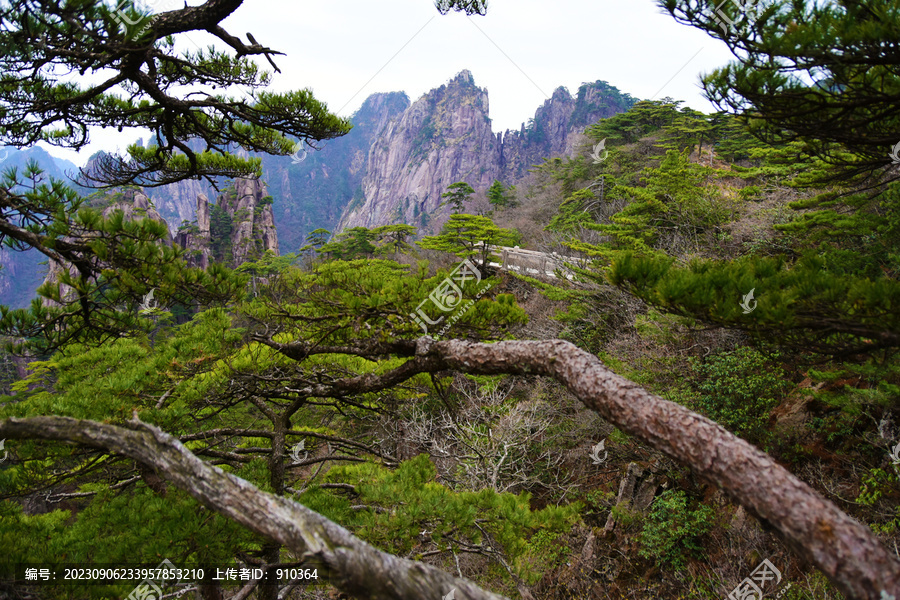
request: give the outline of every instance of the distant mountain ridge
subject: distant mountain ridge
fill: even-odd
[[[421,232],[434,232],[449,215],[448,207],[440,207],[441,195],[455,181],[465,181],[482,193],[496,178],[508,185],[516,183],[545,158],[573,154],[577,139],[587,125],[629,109],[637,100],[602,81],[581,85],[575,97],[560,86],[519,131],[492,132],[487,90],[476,87],[472,73],[465,69],[444,85],[432,90],[412,104],[404,92],[379,93],[369,96],[351,119],[354,127],[346,136],[325,142],[317,149],[307,147],[292,156],[261,155],[263,173],[260,190],[254,190],[255,206],[270,194],[263,229],[246,233],[245,239],[261,240],[262,247],[296,253],[312,230],[322,227],[336,233],[348,227],[404,223],[419,227]],[[205,198],[221,198],[223,189],[215,190],[207,181],[187,180],[179,183],[141,190],[160,217],[166,221],[176,243],[182,242],[203,265],[216,253],[203,245],[208,238],[203,226],[216,207]],[[44,256],[31,250],[23,253],[0,249],[0,303],[20,307],[28,303],[47,271]],[[21,150],[0,148],[0,168],[25,165],[28,159],[35,159],[49,176],[64,179],[79,172],[75,164],[53,157],[40,147]],[[78,188],[86,196],[96,191]]]
[[[602,81],[581,85],[575,98],[562,86],[538,109],[529,124],[520,130],[494,134],[491,128],[487,90],[476,87],[472,73],[465,69],[447,84],[424,95],[384,128],[371,147],[360,197],[355,197],[344,212],[337,230],[361,226],[369,228],[394,223],[405,223],[433,233],[449,215],[449,207],[441,207],[441,195],[452,182],[465,181],[477,191],[486,190],[495,179],[509,185],[519,181],[533,165],[553,156],[570,155],[574,152],[577,138],[585,128],[600,119],[628,110],[637,100]]]
[[[46,263],[47,257],[35,250],[15,251],[5,248],[0,248],[0,303],[16,307],[24,307],[35,297],[34,293],[46,274],[48,267]],[[71,177],[78,173],[78,167],[72,162],[54,157],[41,147],[37,146],[21,150],[11,147],[0,148],[0,168],[4,173],[14,167],[21,178],[28,163],[33,160],[45,171],[40,182],[49,184],[49,177],[66,181]]]

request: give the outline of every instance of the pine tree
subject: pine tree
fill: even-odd
[[[260,159],[243,159],[227,152],[237,144],[250,151],[287,155],[293,151],[294,137],[306,140],[332,139],[349,131],[350,123],[331,114],[308,90],[278,94],[264,90],[271,77],[249,58],[277,54],[248,35],[249,43],[232,36],[218,25],[241,4],[235,0],[208,0],[203,10],[188,7],[150,16],[128,3],[116,8],[101,0],[63,3],[47,0],[15,0],[0,7],[0,43],[5,81],[0,88],[0,143],[22,147],[42,141],[77,150],[86,146],[90,127],[145,127],[153,131],[156,142],[147,147],[129,146],[127,156],[104,155],[80,183],[91,185],[159,185],[196,177],[261,176]],[[39,169],[31,167],[22,172],[10,172],[0,184],[0,242],[15,250],[34,248],[58,264],[72,266],[60,279],[65,289],[50,283],[37,292],[50,303],[35,305],[30,310],[2,311],[0,330],[16,339],[46,337],[46,348],[57,347],[70,339],[101,340],[145,326],[132,310],[152,288],[160,301],[190,305],[232,301],[242,282],[217,265],[204,273],[184,267],[180,250],[163,247],[164,226],[148,221],[126,221],[119,213],[104,217],[60,181],[39,182]],[[209,49],[195,53],[175,51],[175,39],[192,30],[211,32],[234,52]],[[250,100],[237,100],[218,95],[216,88],[240,88]],[[184,85],[196,85],[194,93],[184,96]],[[74,71],[82,76],[76,83],[67,76]]]
[[[515,186],[505,187],[499,180],[495,180],[493,184],[487,189],[487,196],[491,205],[500,208],[515,207],[519,204],[515,199]]]
[[[408,238],[416,235],[417,229],[412,226],[404,224],[396,224],[377,227],[371,231],[377,239],[377,243],[379,252],[392,253],[399,253],[407,251],[411,249],[411,245],[407,242]]]
[[[508,246],[516,244],[519,238],[518,234],[514,230],[504,229],[496,226],[491,219],[482,216],[454,214],[444,225],[439,235],[425,237],[417,244],[422,248],[442,251],[451,253],[463,258],[476,258],[482,268],[486,267],[491,260],[496,258],[494,249],[498,246]]]
[[[470,185],[464,182],[457,182],[448,186],[447,190],[441,197],[447,199],[442,202],[440,206],[450,205],[454,214],[459,214],[463,212],[466,203],[475,191]]]
[[[900,103],[898,97],[900,55],[895,48],[900,33],[900,0],[864,0],[853,2],[780,2],[722,3],[714,8],[704,0],[660,0],[659,4],[665,7],[677,20],[693,26],[726,43],[738,59],[702,78],[706,96],[721,109],[740,114],[759,138],[771,142],[801,141],[806,154],[819,157],[836,167],[831,177],[852,178],[886,175],[890,181],[900,177],[892,166],[891,148],[900,141]]]

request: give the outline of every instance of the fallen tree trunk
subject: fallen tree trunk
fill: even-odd
[[[389,352],[411,358],[404,364],[384,374],[369,373],[307,391],[309,395],[350,394],[387,388],[420,373],[453,370],[473,374],[523,374],[553,376],[589,407],[627,433],[685,465],[718,486],[752,514],[769,523],[797,554],[819,567],[849,600],[882,600],[890,595],[900,598],[900,564],[868,528],[852,519],[761,451],[705,417],[656,396],[607,369],[598,358],[565,341],[512,341],[489,344],[455,341],[436,341],[426,337],[412,343],[396,342]],[[381,553],[352,536],[349,532],[295,502],[260,492],[250,484],[203,463],[167,434],[143,424],[129,424],[131,429],[56,417],[10,419],[0,424],[0,437],[39,437],[71,440],[112,450],[149,465],[209,507],[295,550],[317,556],[340,576],[335,586],[363,598],[408,598],[441,597],[455,586],[461,598],[497,598],[467,582],[426,566]],[[269,345],[287,355],[297,349],[269,341]]]
[[[884,600],[881,592],[900,598],[900,563],[879,541],[869,528],[859,523],[778,464],[769,456],[712,421],[679,405],[660,398],[611,371],[596,357],[565,341],[511,341],[487,344],[451,340],[438,342],[421,337],[416,354],[421,357],[436,357],[449,368],[472,374],[526,374],[550,376],[558,380],[586,405],[622,430],[692,469],[699,475],[722,488],[726,493],[758,518],[767,521],[797,554],[817,566],[849,600]]]
[[[11,418],[0,423],[0,438],[36,438],[71,441],[127,456],[151,468],[209,508],[260,534],[278,542],[304,558],[325,565],[329,571],[328,583],[358,598],[418,600],[425,598],[440,599],[456,588],[456,598],[478,600],[504,600],[504,597],[485,591],[470,581],[455,577],[437,568],[382,552],[354,536],[346,529],[292,500],[264,492],[247,482],[199,459],[172,436],[149,424],[133,421],[120,426],[70,418],[49,416],[21,419]]]

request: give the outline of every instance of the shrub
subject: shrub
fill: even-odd
[[[753,441],[760,441],[767,435],[766,428],[769,413],[792,386],[783,369],[774,362],[776,355],[771,360],[753,348],[743,347],[736,350],[709,357],[704,360],[695,358],[691,360],[694,373],[697,379],[694,385],[700,396],[694,408],[721,424],[736,434]]]
[[[641,535],[642,548],[639,552],[642,557],[656,559],[662,565],[679,570],[684,569],[686,557],[690,554],[697,554],[703,549],[698,540],[712,528],[713,511],[709,506],[699,505],[693,510],[689,509],[687,495],[681,490],[667,490],[655,500],[646,520]]]

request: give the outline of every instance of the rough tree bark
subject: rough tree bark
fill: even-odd
[[[261,491],[250,483],[202,461],[185,448],[177,439],[153,426],[139,421],[132,421],[120,426],[70,418],[53,416],[22,419],[11,418],[0,423],[0,438],[36,438],[71,441],[124,455],[152,468],[206,506],[256,532],[282,544],[299,555],[324,565],[329,569],[329,583],[358,598],[375,600],[388,599],[418,600],[431,598],[438,600],[455,588],[455,597],[467,600],[504,600],[504,597],[487,592],[466,579],[457,578],[437,568],[384,553],[354,536],[346,529],[292,500]]]
[[[587,406],[624,431],[692,469],[699,475],[716,484],[758,518],[769,522],[795,552],[821,569],[849,600],[882,600],[882,591],[900,598],[900,562],[883,546],[869,529],[850,517],[779,465],[769,456],[712,421],[679,405],[658,397],[611,371],[596,357],[565,341],[514,341],[486,344],[457,341],[434,342],[421,337],[417,354],[421,357],[436,357],[449,368],[475,374],[519,373],[551,376],[561,382]]]
[[[394,353],[412,357],[408,362],[382,375],[368,374],[309,390],[316,395],[347,394],[382,389],[420,373],[452,369],[471,374],[528,374],[554,377],[609,422],[690,468],[721,488],[756,517],[769,523],[797,554],[819,567],[849,600],[883,600],[882,592],[900,597],[900,564],[869,529],[852,519],[765,454],[708,419],[647,392],[639,386],[613,373],[596,357],[565,341],[512,341],[489,344],[420,338],[416,344],[395,344]],[[260,492],[251,485],[202,462],[167,434],[143,424],[129,424],[130,429],[57,417],[7,420],[0,425],[0,437],[65,439],[113,450],[155,467],[159,473],[214,510],[295,550],[315,555],[338,574],[337,587],[362,598],[440,598],[454,586],[460,598],[497,598],[472,584],[426,566],[381,553],[353,537],[349,532],[290,500]],[[288,348],[269,341],[269,345],[287,354],[302,350],[294,345]]]

